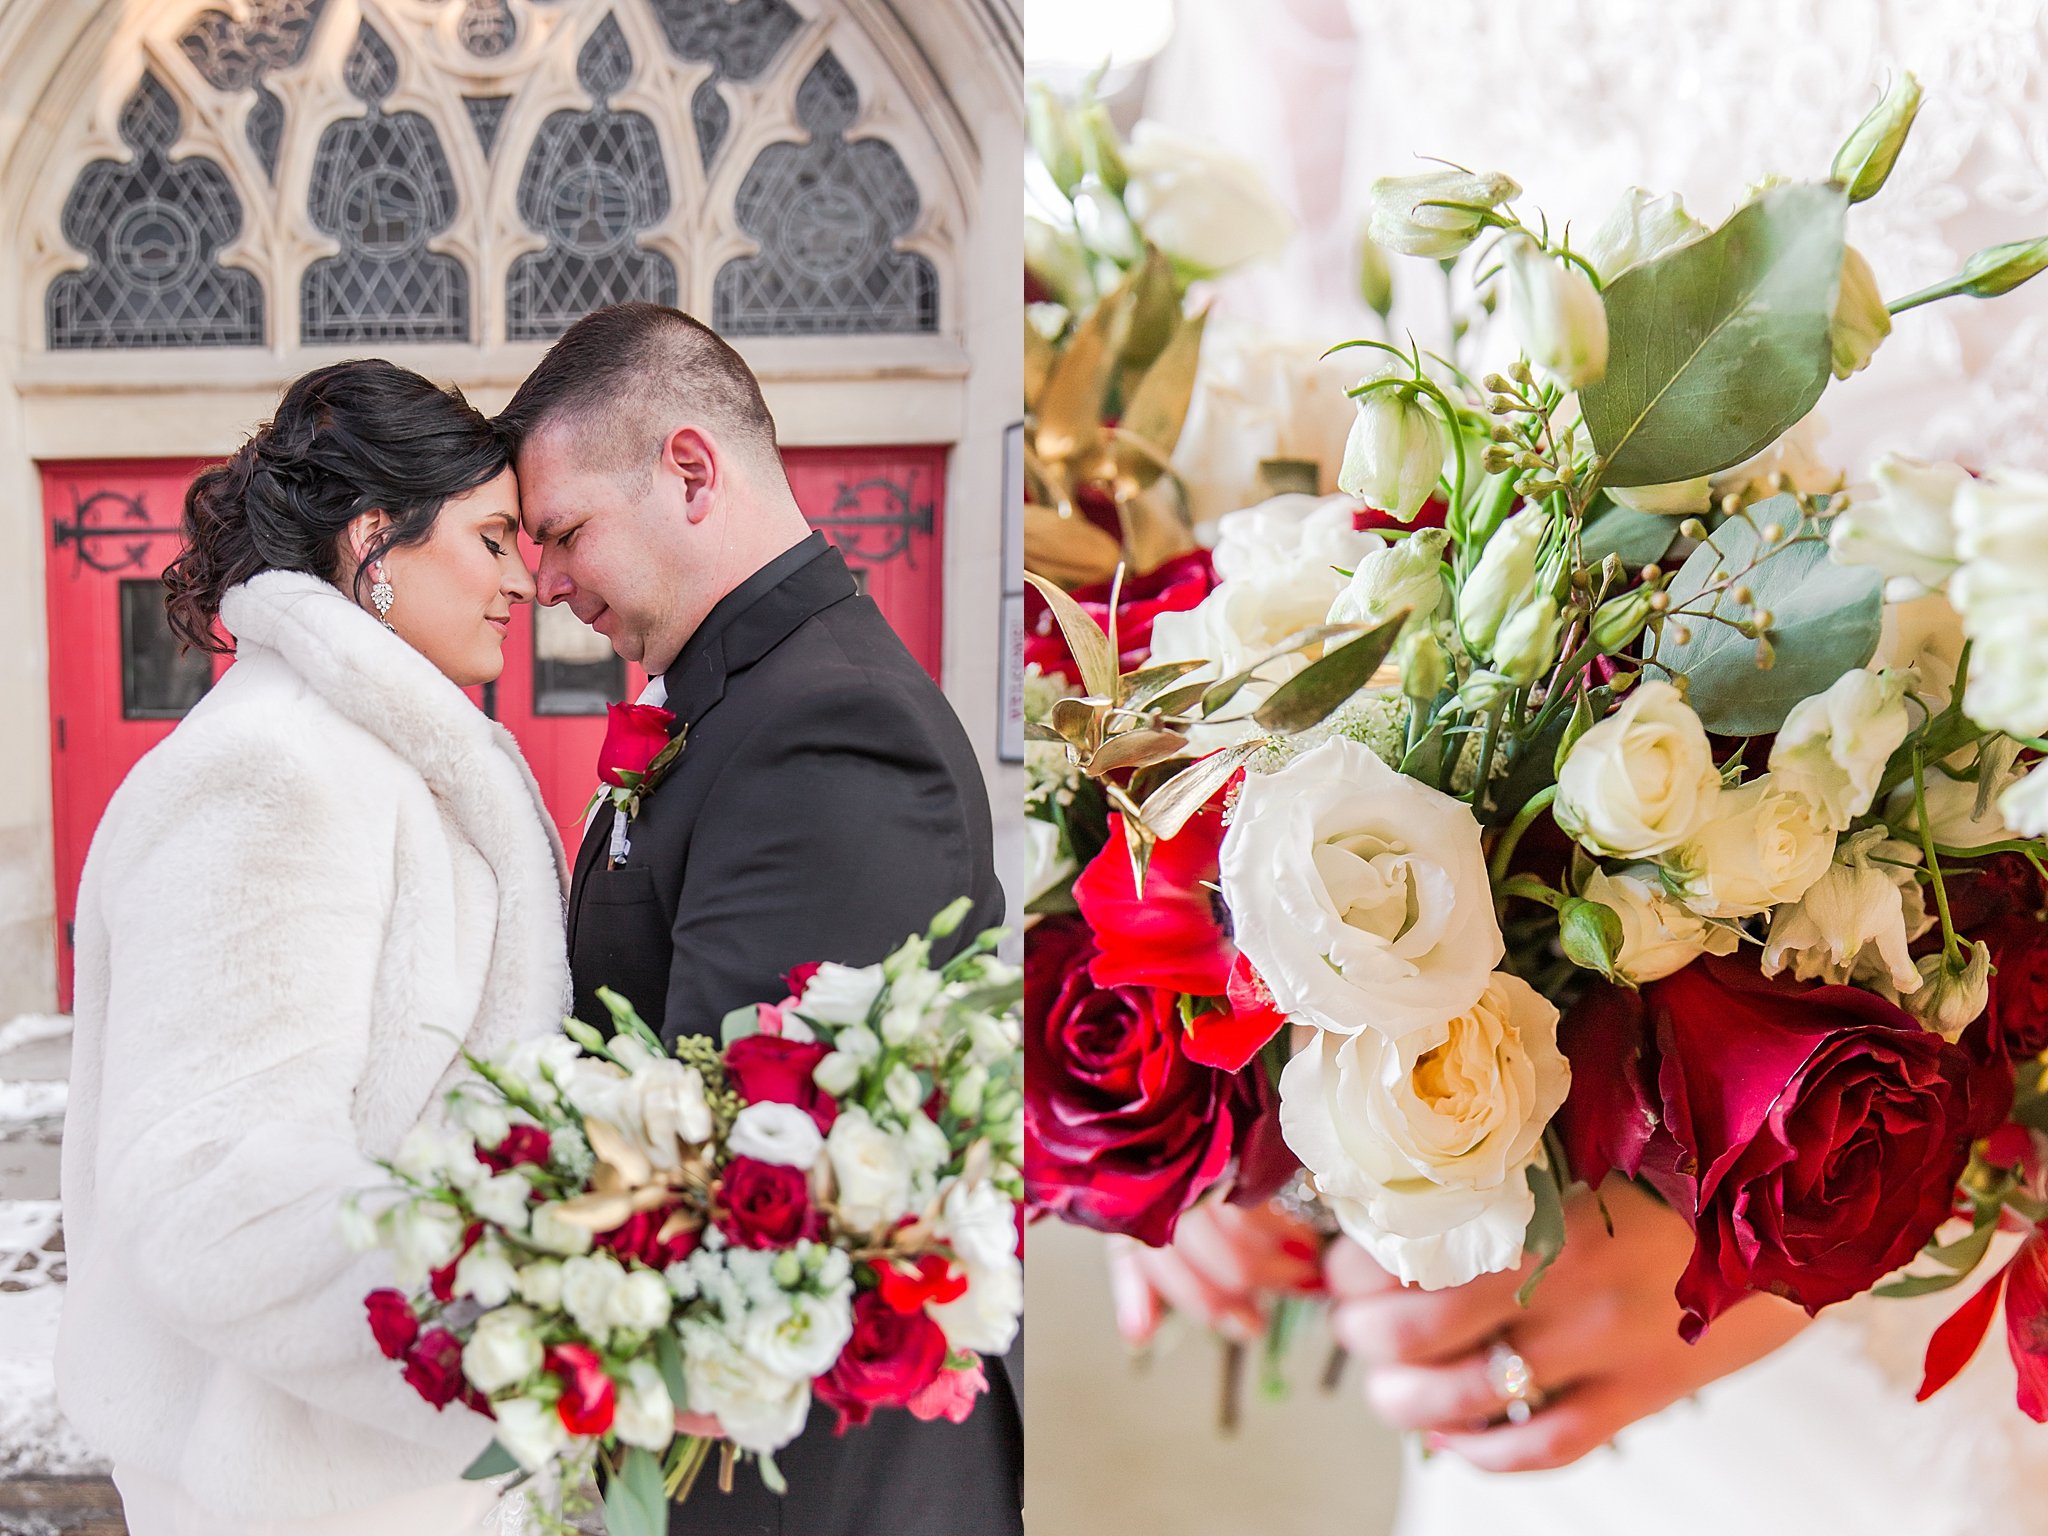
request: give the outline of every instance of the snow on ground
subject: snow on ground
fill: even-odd
[[[72,1028],[72,1018],[62,1015],[22,1015],[0,1024],[0,1053],[4,1053],[20,1046],[68,1036]]]

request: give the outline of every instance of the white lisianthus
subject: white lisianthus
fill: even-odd
[[[1896,671],[1906,679],[1908,687],[1930,713],[1938,713],[1951,701],[1966,640],[1961,618],[1944,592],[1932,592],[1915,598],[1883,605],[1879,643],[1869,665],[1873,671]]]
[[[560,1202],[547,1202],[533,1209],[530,1221],[529,1241],[546,1252],[567,1256],[587,1254],[593,1245],[593,1234],[587,1229],[563,1218],[560,1213]]]
[[[395,1208],[388,1216],[389,1243],[401,1286],[411,1288],[431,1271],[442,1267],[455,1258],[461,1247],[466,1223],[461,1211],[441,1201],[411,1200]]]
[[[1529,361],[1572,390],[1601,379],[1606,367],[1609,344],[1607,319],[1600,293],[1586,273],[1575,264],[1550,256],[1527,235],[1510,235],[1505,250],[1511,313],[1520,347]]]
[[[987,1179],[972,1185],[957,1181],[947,1190],[936,1232],[963,1262],[992,1269],[1017,1258],[1016,1203]]]
[[[894,981],[879,1027],[880,1036],[886,1044],[900,1048],[916,1040],[933,1041],[943,1018],[943,1007],[935,1008],[943,983],[935,972],[919,968],[906,971]]]
[[[1997,802],[1999,811],[2015,833],[2023,837],[2036,838],[2048,836],[2048,762],[2036,767],[2002,793]]]
[[[1526,687],[1545,674],[1554,662],[1560,637],[1560,619],[1557,601],[1548,592],[1541,592],[1510,614],[1493,637],[1493,664],[1515,687]]]
[[[1885,595],[1891,602],[1905,601],[1942,588],[1959,565],[1954,501],[1970,477],[1961,466],[1951,463],[1928,463],[1899,454],[1886,454],[1870,471],[1877,490],[1870,496],[1855,495],[1828,525],[1832,558],[1841,564],[1871,566],[1886,578]]]
[[[647,1359],[635,1359],[627,1364],[617,1382],[616,1404],[612,1432],[622,1443],[658,1452],[665,1450],[675,1437],[676,1408],[658,1368]]]
[[[1077,865],[1065,842],[1063,833],[1056,824],[1034,816],[1027,816],[1024,821],[1027,861],[1024,899],[1027,906],[1067,883],[1077,873]]]
[[[928,1312],[944,1331],[949,1346],[956,1351],[995,1355],[1006,1353],[1016,1337],[1024,1301],[1022,1264],[1012,1256],[995,1265],[962,1264],[968,1288],[961,1296],[948,1303],[928,1305]]]
[[[853,1333],[850,1282],[821,1296],[800,1292],[786,1294],[774,1304],[750,1308],[740,1339],[742,1349],[778,1376],[808,1381],[829,1371]]]
[[[1666,864],[1666,882],[1691,910],[1706,917],[1733,918],[1755,914],[1802,897],[1831,865],[1836,838],[1804,797],[1784,792],[1768,772],[1746,783],[1719,791],[1712,820],[1670,856]]]
[[[1736,952],[1741,938],[1732,928],[1701,918],[1673,900],[1663,888],[1654,865],[1634,865],[1615,872],[1596,870],[1584,882],[1581,895],[1614,911],[1622,925],[1623,941],[1614,963],[1618,975],[1641,985],[1675,973],[1702,954],[1725,955]]]
[[[1264,979],[1282,1012],[1344,1034],[1368,1027],[1396,1037],[1471,1007],[1503,953],[1477,823],[1468,805],[1397,773],[1360,743],[1335,737],[1272,773],[1247,777],[1221,848],[1221,879],[1239,947]]]
[[[1136,123],[1123,156],[1128,178],[1123,197],[1149,242],[1170,256],[1207,274],[1218,274],[1277,255],[1295,235],[1295,219],[1273,195],[1260,168],[1251,161],[1147,119]]]
[[[1824,826],[1839,832],[1870,808],[1886,765],[1911,728],[1904,697],[1906,679],[1899,675],[1858,669],[1841,675],[1825,692],[1800,701],[1790,712],[1775,738],[1768,765],[1781,790],[1807,798]]]
[[[481,1316],[461,1356],[464,1375],[477,1390],[487,1395],[518,1384],[540,1370],[544,1354],[539,1335],[537,1315],[525,1306],[502,1306]]]
[[[604,1338],[612,1326],[610,1308],[612,1292],[627,1278],[623,1266],[607,1252],[572,1257],[563,1264],[562,1283],[562,1306],[581,1330],[597,1339]]]
[[[1365,555],[1328,611],[1327,620],[1331,624],[1352,623],[1375,627],[1405,609],[1409,616],[1403,627],[1403,634],[1419,631],[1433,619],[1444,599],[1443,554],[1449,537],[1442,529],[1421,529],[1409,536]]]
[[[2023,736],[2036,736],[2048,728],[2048,607],[2040,599],[2048,585],[2048,475],[2006,469],[1964,483],[1954,498],[1958,552],[1965,564],[1949,588],[1974,649],[1966,693],[1966,711],[1977,723]]]
[[[1505,972],[1490,976],[1480,999],[1448,1020],[1393,1041],[1372,1028],[1347,1038],[1325,1033],[1294,1056],[1283,1073],[1280,1086],[1282,1133],[1349,1235],[1400,1280],[1436,1290],[1517,1265],[1535,1202],[1524,1172],[1539,1152],[1542,1132],[1567,1095],[1571,1069],[1556,1044],[1557,1010],[1525,982]]]
[[[1922,854],[1917,847],[1888,837],[1884,827],[1870,827],[1839,844],[1833,862],[1796,903],[1780,906],[1773,915],[1763,957],[1763,974],[1775,976],[1789,964],[1796,978],[1838,984],[1885,978],[1897,993],[1911,993],[1921,984],[1908,945],[1933,923],[1914,872]]]
[[[1696,714],[1672,685],[1659,681],[1640,682],[1615,713],[1591,727],[1573,744],[1559,774],[1553,815],[1558,824],[1594,854],[1632,859],[1663,853],[1693,836],[1714,813],[1721,784],[1706,734]]]
[[[1707,233],[1706,227],[1685,212],[1681,198],[1674,194],[1654,195],[1632,185],[1594,233],[1582,253],[1607,285],[1627,270],[1694,241]]]
[[[515,1398],[492,1403],[495,1420],[495,1438],[527,1473],[538,1473],[569,1447],[570,1436],[562,1424],[554,1403],[528,1398]]]
[[[855,1058],[842,1051],[834,1050],[821,1059],[813,1071],[812,1080],[820,1089],[836,1098],[842,1098],[855,1087],[863,1068]]]
[[[500,1307],[511,1298],[517,1287],[518,1275],[502,1248],[494,1243],[479,1243],[458,1262],[453,1278],[453,1293],[458,1297],[470,1297],[486,1308]]]
[[[778,1374],[740,1348],[722,1323],[686,1321],[679,1328],[692,1411],[715,1415],[731,1440],[745,1450],[772,1454],[801,1432],[810,1406],[809,1378]]]
[[[837,1185],[836,1204],[847,1225],[864,1230],[889,1225],[908,1212],[911,1203],[913,1169],[904,1139],[881,1128],[858,1106],[843,1108],[825,1142]]]
[[[918,1107],[923,1101],[921,1096],[906,1115],[904,1146],[912,1167],[918,1175],[930,1177],[952,1157],[952,1147],[942,1128]]]
[[[1382,511],[1405,523],[1412,520],[1431,495],[1442,473],[1446,454],[1443,429],[1435,412],[1419,398],[1397,389],[1378,389],[1359,397],[1336,482],[1341,492],[1363,499],[1369,508]]]
[[[1836,305],[1830,320],[1829,334],[1832,369],[1836,379],[1842,380],[1865,367],[1891,329],[1891,317],[1869,263],[1856,249],[1845,245]]]
[[[727,1139],[728,1152],[760,1161],[807,1170],[815,1163],[825,1141],[810,1113],[795,1105],[776,1102],[748,1103],[735,1118]]]
[[[527,1226],[529,1198],[533,1187],[527,1177],[514,1171],[493,1176],[469,1192],[469,1200],[472,1208],[479,1217],[509,1231],[523,1232]]]
[[[518,1272],[517,1292],[524,1301],[544,1311],[553,1311],[561,1306],[563,1276],[561,1262],[551,1259],[543,1259],[529,1263]]]
[[[604,1297],[604,1317],[612,1328],[648,1334],[668,1322],[672,1307],[672,1298],[663,1276],[651,1270],[637,1268],[627,1272]],[[570,1260],[571,1265],[582,1261]]]
[[[476,1158],[476,1143],[465,1134],[434,1123],[422,1123],[406,1133],[393,1159],[393,1165],[402,1176],[420,1183],[445,1182],[458,1189],[466,1189],[488,1178],[490,1170]]]
[[[1383,177],[1371,183],[1368,237],[1377,245],[1403,254],[1438,259],[1455,256],[1469,246],[1482,228],[1482,213],[1518,196],[1522,189],[1512,179],[1497,173],[1478,174],[1453,169],[1400,177]]]
[[[454,1110],[455,1118],[481,1148],[495,1148],[505,1139],[511,1128],[511,1117],[503,1102],[471,1094],[465,1094],[457,1099]]]
[[[1490,656],[1498,633],[1510,616],[1538,597],[1538,555],[1546,524],[1545,514],[1535,508],[1510,516],[1495,530],[1457,593],[1457,623],[1460,635],[1473,656]]]
[[[796,1011],[821,1023],[834,1026],[864,1026],[884,984],[884,978],[879,965],[856,968],[830,962],[821,965],[807,983],[798,1001]],[[837,1043],[845,1049],[843,1040]]]

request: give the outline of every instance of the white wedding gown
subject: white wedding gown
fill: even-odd
[[[1218,298],[1223,312],[1316,345],[1377,332],[1352,283],[1370,179],[1422,169],[1419,153],[1513,174],[1533,206],[1589,232],[1626,185],[1681,193],[1694,215],[1713,224],[1764,174],[1824,177],[1836,146],[1899,69],[1913,69],[1927,93],[1917,127],[1884,193],[1850,212],[1850,238],[1894,296],[1950,276],[1979,247],[2048,234],[2048,19],[2041,0],[1558,0],[1517,6],[1470,0],[1182,0],[1176,40],[1156,67],[1145,111],[1258,159],[1303,222],[1303,235],[1279,264],[1226,279]],[[1625,1433],[1616,1446],[1557,1473],[1488,1476],[1447,1455],[1409,1466],[1397,1529],[1401,1536],[1664,1536],[2048,1533],[2048,1429],[2019,1414],[2001,1318],[1963,1375],[1926,1405],[1912,1403],[1928,1333],[1975,1287],[1910,1302],[1863,1300],[1834,1309],[1777,1354]],[[1902,314],[1871,368],[1823,398],[1825,455],[1857,476],[1884,449],[2048,472],[2048,277],[1996,301],[1950,300]],[[1441,347],[1441,291],[1429,264],[1396,257],[1396,330]]]

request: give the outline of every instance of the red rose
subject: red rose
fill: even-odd
[[[1161,613],[1195,608],[1216,584],[1208,551],[1198,550],[1177,556],[1142,576],[1127,576],[1119,596],[1117,641],[1121,652],[1118,665],[1125,672],[1139,670],[1149,658],[1154,619]],[[1079,685],[1078,671],[1051,610],[1035,589],[1026,592],[1026,662],[1049,674],[1058,673]],[[1080,587],[1070,595],[1107,631],[1111,582]]]
[[[693,1228],[682,1230],[665,1241],[660,1238],[660,1230],[679,1207],[672,1204],[652,1210],[636,1212],[622,1225],[593,1239],[596,1246],[609,1251],[621,1259],[634,1258],[651,1269],[662,1269],[693,1254],[701,1239],[700,1230]]]
[[[1107,843],[1073,881],[1074,899],[1092,931],[1097,954],[1090,962],[1090,975],[1098,986],[1160,987],[1197,996],[1221,996],[1225,991],[1235,950],[1225,926],[1226,914],[1212,886],[1219,878],[1219,852],[1223,831],[1221,807],[1212,803],[1201,808],[1175,836],[1154,845],[1142,894],[1137,889],[1120,813],[1109,814]]]
[[[923,1311],[900,1313],[874,1291],[864,1291],[853,1300],[853,1333],[831,1370],[816,1383],[817,1397],[840,1412],[839,1432],[867,1422],[874,1408],[906,1406],[938,1378],[949,1351],[941,1328]]]
[[[2013,1061],[2048,1049],[2048,926],[2029,914],[2012,913],[1974,931],[1970,936],[1988,943],[1993,966],[1985,1011],[1967,1030],[1965,1040],[1984,1053]]]
[[[381,1351],[388,1359],[401,1359],[419,1337],[419,1322],[410,1302],[400,1291],[386,1288],[375,1291],[366,1298],[366,1307],[372,1332]]]
[[[615,1414],[615,1387],[596,1352],[584,1344],[566,1343],[550,1347],[544,1354],[544,1367],[557,1375],[564,1387],[556,1408],[561,1421],[570,1434],[596,1436],[609,1431]]]
[[[810,981],[822,967],[823,962],[811,961],[795,967],[788,972],[784,978],[785,989],[791,999],[800,998]]]
[[[424,1400],[440,1410],[463,1394],[467,1386],[461,1370],[462,1343],[450,1330],[436,1327],[421,1336],[406,1355],[404,1378]]]
[[[1741,958],[1706,957],[1643,990],[1637,1006],[1596,991],[1599,1002],[1575,1010],[1560,1035],[1573,1066],[1573,1095],[1565,1110],[1567,1147],[1582,1178],[1597,1179],[1607,1163],[1647,1178],[1693,1226],[1696,1248],[1675,1292],[1686,1313],[1680,1332],[1693,1340],[1712,1318],[1751,1291],[1771,1291],[1814,1311],[1865,1291],[1914,1256],[1945,1217],[1973,1136],[2003,1118],[2004,1108],[1964,1051],[1921,1029],[1910,1015],[1862,989],[1767,980]]]
[[[476,1154],[479,1160],[495,1172],[502,1173],[517,1165],[546,1166],[551,1152],[551,1140],[548,1131],[534,1125],[520,1124],[514,1126],[496,1147],[488,1150],[479,1145]]]
[[[905,1405],[914,1417],[927,1421],[942,1419],[956,1424],[965,1422],[971,1415],[976,1400],[987,1388],[986,1378],[979,1364],[965,1369],[943,1372],[926,1388]]]
[[[808,1176],[804,1170],[742,1156],[734,1158],[723,1171],[720,1228],[737,1245],[759,1249],[787,1247],[810,1234],[816,1222],[810,1199]]]
[[[654,757],[667,746],[675,717],[670,711],[651,705],[608,704],[608,725],[598,764],[599,778],[620,788],[629,787],[623,775],[643,775]]]
[[[964,1295],[969,1285],[965,1273],[956,1273],[943,1255],[929,1254],[919,1259],[914,1267],[907,1269],[899,1263],[882,1261],[873,1266],[877,1281],[877,1293],[895,1310],[906,1313],[920,1311],[926,1304],[945,1305]]]
[[[829,1132],[838,1115],[838,1101],[818,1088],[812,1078],[816,1067],[832,1049],[821,1041],[804,1042],[762,1033],[739,1038],[726,1048],[723,1058],[726,1074],[733,1088],[749,1103],[774,1102],[795,1105],[810,1115],[821,1133]]]
[[[456,1270],[461,1261],[475,1245],[484,1230],[484,1223],[473,1221],[466,1227],[458,1253],[444,1266],[430,1272],[431,1293],[435,1299],[445,1304],[454,1300],[453,1284]]]
[[[1354,531],[1410,530],[1424,528],[1441,528],[1445,526],[1449,504],[1440,496],[1432,494],[1425,502],[1413,518],[1405,522],[1382,510],[1362,506],[1353,512]]]
[[[1035,926],[1026,953],[1025,1110],[1027,1192],[1035,1207],[1100,1230],[1127,1233],[1156,1246],[1169,1241],[1179,1215],[1225,1174],[1241,1135],[1260,1114],[1256,1083],[1195,1062],[1184,1052],[1177,994],[1148,986],[1097,986],[1087,972],[1095,953],[1085,923],[1050,917]]]

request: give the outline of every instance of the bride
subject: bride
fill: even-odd
[[[1278,267],[1226,279],[1217,307],[1306,338],[1309,352],[1378,324],[1349,292],[1370,178],[1419,170],[1418,152],[1516,176],[1532,206],[1589,231],[1627,184],[1683,194],[1690,211],[1715,223],[1761,174],[1822,175],[1838,142],[1901,68],[1918,73],[1927,102],[1884,197],[1854,211],[1849,234],[1892,294],[1948,277],[1978,247],[2048,233],[2048,19],[2039,0],[1981,0],[1946,8],[1889,0],[1566,0],[1540,7],[1299,0],[1253,9],[1187,0],[1144,109],[1253,157],[1303,218],[1306,233]],[[1650,1527],[1669,1532],[2047,1532],[2048,1431],[2019,1413],[2001,1324],[1960,1377],[1924,1405],[1913,1402],[1928,1334],[1982,1282],[1907,1303],[1869,1298],[1825,1310],[1817,1321],[1767,1295],[1751,1298],[1716,1322],[1695,1347],[1679,1342],[1671,1287],[1691,1244],[1681,1219],[1625,1184],[1605,1190],[1614,1238],[1589,1199],[1572,1213],[1566,1252],[1523,1310],[1505,1275],[1437,1294],[1401,1290],[1348,1242],[1331,1249],[1333,1330],[1360,1363],[1368,1402],[1433,1456],[1410,1456],[1397,1528],[1405,1536],[1512,1530],[1534,1536],[1620,1536]],[[1873,368],[1826,396],[1823,457],[1858,476],[1881,450],[2048,471],[2048,294],[2035,287],[1993,304],[1943,303],[1902,315]],[[1118,1257],[1125,1314],[1146,1325],[1151,1294],[1243,1329],[1260,1288],[1299,1282],[1280,1222],[1200,1212],[1171,1252]],[[1440,343],[1442,291],[1422,262],[1399,263],[1393,331]],[[1519,1424],[1504,1418],[1512,1382],[1490,1344],[1505,1337],[1544,1404]]]
[[[518,549],[518,486],[493,426],[458,394],[381,360],[320,368],[290,386],[269,425],[187,493],[184,550],[166,575],[173,628],[190,644],[237,655],[218,685],[122,783],[95,835],[78,894],[75,1048],[61,1174],[71,1275],[56,1356],[63,1412],[109,1455],[133,1536],[447,1536],[480,1526],[497,1493],[460,1475],[492,1438],[488,1421],[458,1407],[437,1413],[412,1392],[373,1341],[362,1299],[389,1279],[379,1256],[352,1252],[339,1223],[344,1195],[368,1186],[461,1070],[460,1049],[486,1053],[557,1027],[567,1005],[562,854],[532,777],[509,736],[460,691],[498,677],[510,611],[535,591]]]

